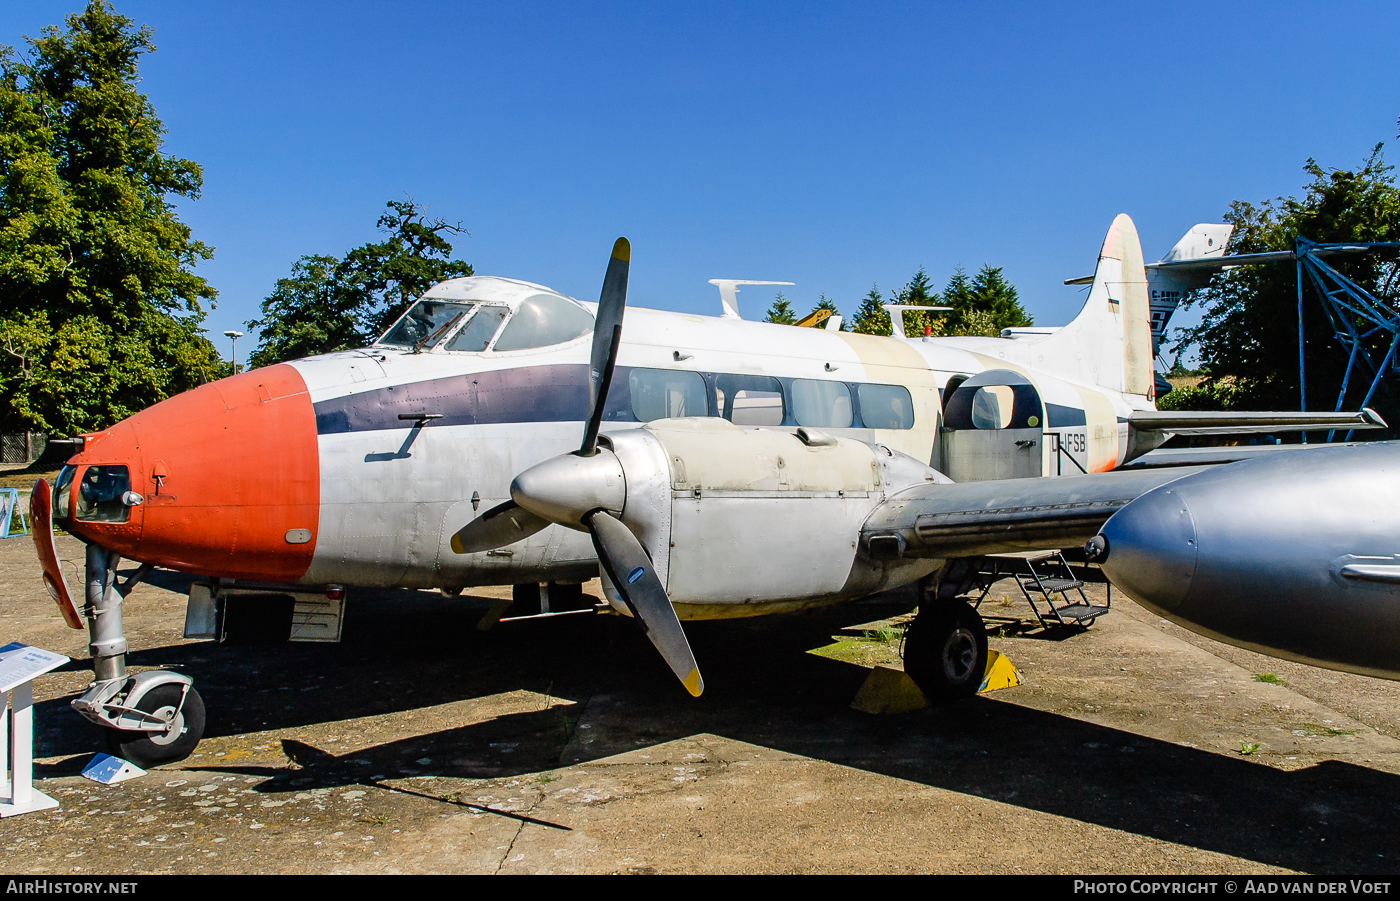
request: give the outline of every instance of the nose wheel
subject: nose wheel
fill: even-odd
[[[153,724],[165,723],[161,731],[133,731],[108,727],[104,729],[110,753],[145,769],[177,761],[189,756],[202,738],[205,725],[205,709],[201,697],[193,687],[177,683],[165,683],[152,688],[133,707],[149,717]]]
[[[979,614],[963,601],[943,601],[921,607],[917,616],[906,632],[903,651],[905,671],[932,701],[949,701],[974,696],[982,684],[987,664],[988,650],[985,626]]]

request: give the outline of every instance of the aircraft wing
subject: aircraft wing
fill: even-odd
[[[1110,516],[1143,493],[1202,470],[1206,467],[1178,467],[1170,469],[1146,469],[1049,478],[1034,478],[920,485],[892,496],[869,516],[862,530],[862,538],[873,556],[888,558],[903,556],[938,558],[1068,547],[1091,539]]]
[[[1275,454],[1333,445],[1303,444],[1265,444],[1211,447],[1159,448],[1121,465],[1119,470],[1140,469],[1156,467],[1195,466],[1225,464]]]

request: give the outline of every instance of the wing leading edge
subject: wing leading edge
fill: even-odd
[[[869,516],[862,530],[862,540],[875,558],[907,557],[942,558],[1069,547],[1089,541],[1112,514],[1146,492],[1208,467],[1178,467],[1169,469],[1132,470],[1051,478],[1035,478],[921,485],[893,495]]]

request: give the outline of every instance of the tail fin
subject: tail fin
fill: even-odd
[[[1074,321],[1037,344],[1033,356],[1044,357],[1046,367],[1058,370],[1074,381],[1149,399],[1154,396],[1153,351],[1146,275],[1139,239],[1133,222],[1125,213],[1117,215],[1104,240],[1087,301]]]
[[[1223,256],[1233,229],[1232,225],[1220,223],[1198,223],[1157,263],[1146,265],[1151,309],[1151,322],[1154,355],[1159,352],[1160,345],[1165,338],[1167,325],[1174,312],[1189,291],[1206,285],[1216,270],[1183,266],[1162,265]]]

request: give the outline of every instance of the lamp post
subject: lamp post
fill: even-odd
[[[237,338],[242,337],[244,333],[236,330],[226,330],[223,334],[231,339],[231,350],[233,366],[233,372],[236,376],[238,372],[238,368],[236,352],[236,342]]]

